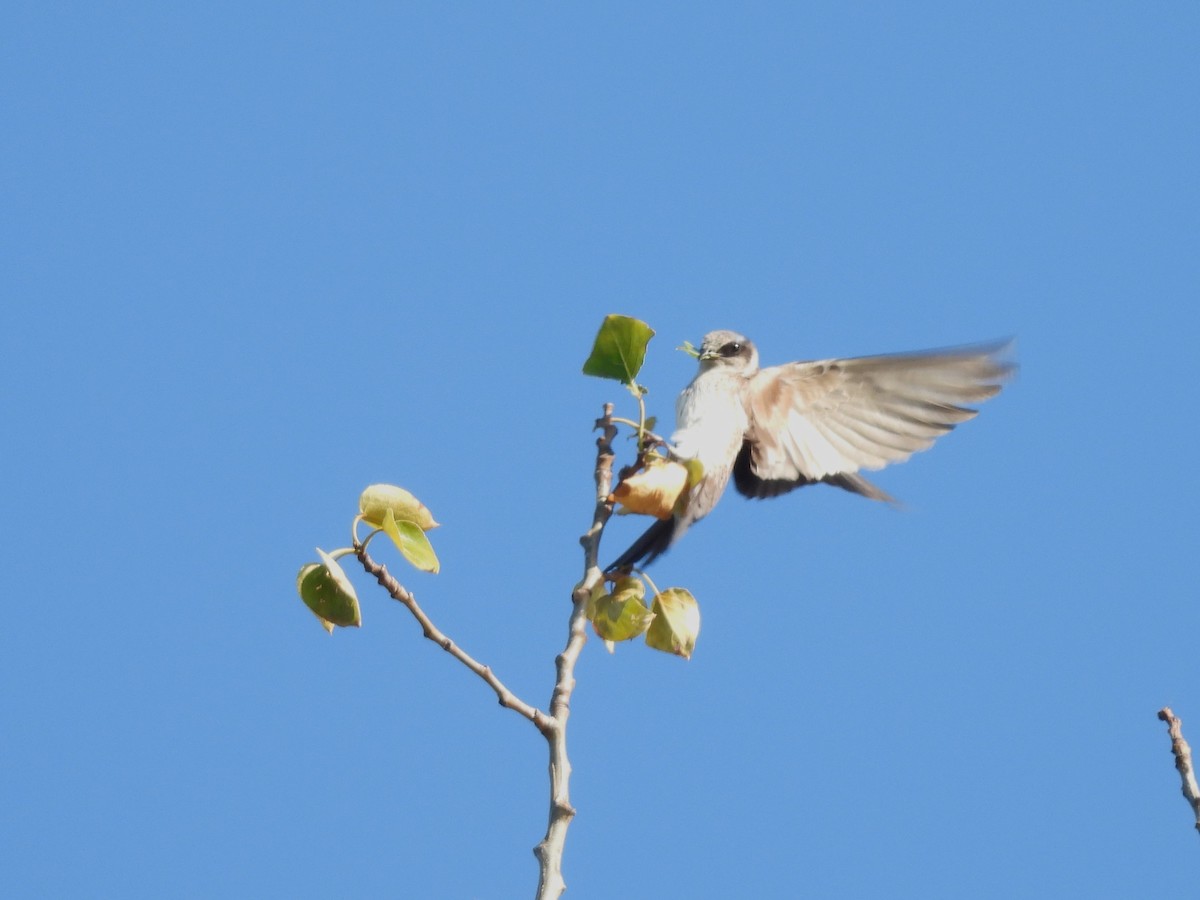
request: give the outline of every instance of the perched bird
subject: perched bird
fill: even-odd
[[[678,398],[671,455],[679,460],[698,459],[704,474],[691,489],[684,510],[654,524],[608,567],[608,571],[652,561],[716,506],[732,475],[736,490],[750,498],[771,498],[808,484],[827,483],[878,501],[893,499],[858,473],[905,460],[977,413],[963,404],[976,404],[997,394],[1015,366],[1002,358],[1006,343],[902,354],[791,363],[760,369],[757,348],[741,334],[724,330],[707,333],[698,351],[699,372]]]

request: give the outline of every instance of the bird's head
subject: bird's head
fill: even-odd
[[[698,357],[702,371],[717,367],[722,367],[747,376],[753,375],[758,369],[758,353],[752,342],[742,335],[728,330],[712,331],[705,335],[699,349]]]

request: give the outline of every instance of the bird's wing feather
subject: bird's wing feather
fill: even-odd
[[[959,349],[786,364],[761,370],[746,382],[743,399],[750,423],[746,438],[750,451],[750,471],[759,481],[808,483],[865,469],[872,470],[905,460],[978,412],[963,404],[976,404],[995,395],[1015,367],[1000,357],[1008,344],[995,344]],[[759,495],[739,481],[738,489],[753,496]]]

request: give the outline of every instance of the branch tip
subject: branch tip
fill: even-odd
[[[1197,782],[1193,766],[1191,749],[1182,733],[1182,722],[1173,712],[1170,707],[1163,707],[1157,714],[1157,718],[1168,724],[1168,733],[1171,740],[1171,751],[1175,759],[1175,766],[1180,776],[1182,794],[1193,810],[1196,830],[1200,831],[1200,786]]]

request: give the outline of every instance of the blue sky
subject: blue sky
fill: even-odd
[[[9,640],[1,657],[0,889],[7,896],[214,896],[502,898],[532,896],[547,805],[545,748],[538,734],[427,641],[403,611],[357,573],[365,627],[326,637],[293,592],[299,564],[346,542],[359,490],[374,481],[404,484],[434,510],[441,575],[412,573],[379,548],[441,627],[532,703],[547,704],[590,510],[594,419],[606,399],[633,408],[620,386],[581,376],[580,367],[605,313],[636,315],[658,330],[643,373],[652,412],[666,418],[695,364],[671,348],[720,327],[750,334],[767,364],[1016,337],[1021,376],[975,420],[877,482],[907,504],[902,512],[821,487],[762,504],[731,496],[651,571],[659,583],[689,586],[705,616],[696,655],[687,664],[633,643],[610,658],[593,638],[581,657],[570,735],[577,809],[566,852],[567,897],[1142,897],[1194,890],[1197,841],[1155,710],[1170,703],[1200,742],[1200,666],[1196,659],[1194,408],[1200,231],[1199,11],[1193,3],[817,4],[153,4],[29,4],[7,11],[0,41],[0,279]],[[611,558],[645,523],[616,521],[603,548]]]

